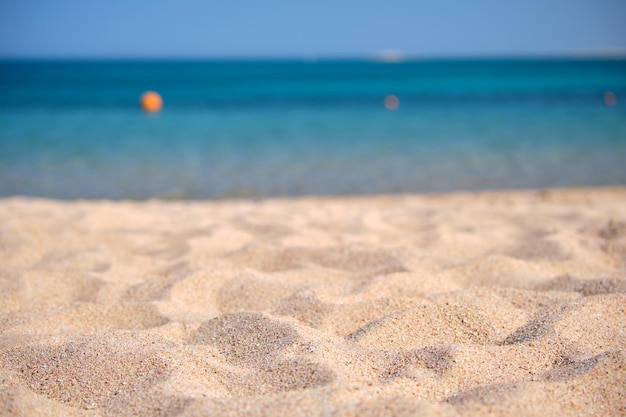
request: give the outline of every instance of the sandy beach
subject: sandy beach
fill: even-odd
[[[386,196],[175,202],[60,201],[18,198],[0,199],[0,415],[14,416],[280,416],[547,416],[625,416],[626,408],[626,188],[585,189]]]

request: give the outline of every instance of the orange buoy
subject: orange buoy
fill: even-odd
[[[161,110],[162,106],[162,100],[161,96],[157,93],[153,91],[145,91],[141,96],[140,100],[140,104],[143,110],[150,113],[155,113]]]
[[[399,106],[400,103],[398,97],[394,95],[387,95],[384,100],[384,104],[387,109],[390,110],[396,110]]]

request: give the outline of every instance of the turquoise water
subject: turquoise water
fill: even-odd
[[[63,198],[216,198],[232,196],[328,195],[626,184],[626,60],[444,60],[389,63],[361,61],[296,61],[82,62],[0,61],[0,196],[23,195]],[[161,92],[165,108],[157,115],[147,115],[138,109],[139,94],[149,89]],[[382,105],[387,94],[397,95],[401,105],[393,112]],[[616,105],[605,99],[606,91],[616,97]]]

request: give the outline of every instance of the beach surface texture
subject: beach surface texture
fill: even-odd
[[[58,201],[20,198],[0,199],[0,415],[14,416],[458,416],[626,416],[626,188],[583,189],[422,195],[179,202]]]

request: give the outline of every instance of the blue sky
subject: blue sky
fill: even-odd
[[[322,0],[302,2],[295,0],[219,0],[156,0],[148,1],[126,0],[91,1],[87,0],[0,0],[0,57],[258,57],[353,56],[372,55],[391,48],[416,56],[455,56],[626,53],[626,0],[472,0],[468,1],[366,0]]]

